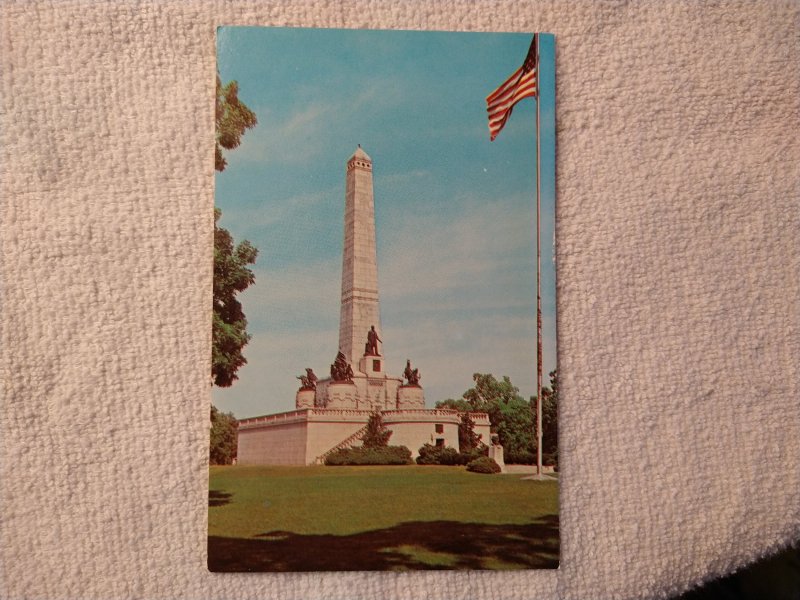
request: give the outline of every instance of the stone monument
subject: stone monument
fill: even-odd
[[[360,145],[347,163],[346,172],[344,237],[342,268],[339,348],[351,364],[358,365],[362,356],[361,349],[368,332],[377,330],[376,335],[380,333],[380,317],[373,189],[372,161]]]
[[[403,379],[387,374],[380,330],[380,312],[372,171],[372,161],[360,145],[347,162],[346,175],[339,339],[337,360],[331,367],[331,377],[320,381],[317,386],[314,406],[320,408],[370,410],[394,410],[400,408],[424,408],[424,397],[421,387],[412,395],[401,393]]]
[[[295,399],[295,411],[239,420],[239,464],[310,464],[322,462],[329,452],[359,443],[370,414],[380,410],[385,425],[392,431],[391,444],[406,445],[414,454],[426,442],[458,448],[459,411],[443,409],[426,409],[420,373],[407,359],[404,378],[387,375],[381,330],[373,192],[372,161],[359,145],[346,165],[344,227],[339,338],[337,355],[330,367],[330,377],[319,378],[307,367],[305,376],[299,376],[301,384]],[[477,430],[487,437],[489,433],[488,415],[473,414]]]

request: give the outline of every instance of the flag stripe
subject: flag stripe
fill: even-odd
[[[487,104],[493,104],[512,93],[515,88],[531,80],[536,81],[536,69],[534,68],[529,71],[521,74],[522,68],[520,68],[499,88],[487,97]]]
[[[532,72],[530,77],[523,77],[515,86],[491,103],[487,103],[487,110],[490,122],[500,119],[505,120],[505,113],[509,111],[519,101],[527,97],[536,97],[537,91],[535,72]],[[526,79],[523,83],[522,79]]]
[[[535,97],[537,92],[536,81],[532,81],[527,84],[516,89],[513,93],[494,104],[487,107],[487,112],[489,112],[491,118],[492,114],[506,110],[523,98],[532,96]]]
[[[538,76],[537,72],[538,54],[538,34],[534,34],[533,39],[524,63],[506,80],[486,98],[490,135],[490,140],[494,140],[502,129],[510,116],[516,103],[525,98],[531,97],[538,98]]]
[[[522,67],[519,67],[513,74],[486,98],[487,102],[490,102],[497,98],[497,96],[506,93],[510,89],[512,89],[517,80],[521,74],[523,69]]]
[[[493,140],[504,125],[511,113],[514,105],[520,100],[527,97],[536,97],[537,92],[535,84],[527,88],[520,90],[516,93],[506,102],[490,111],[489,120],[490,135]]]
[[[501,110],[495,111],[490,114],[488,118],[490,123],[494,123],[502,119],[504,114],[512,109],[516,102],[527,97],[535,97],[535,91],[532,90],[531,93],[520,97],[513,102],[509,103],[509,105]]]

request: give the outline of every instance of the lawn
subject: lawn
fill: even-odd
[[[463,467],[411,466],[377,467],[233,467],[211,467],[209,493],[209,568],[214,571],[276,571],[553,568],[558,565],[558,482],[523,481],[520,475],[485,475],[466,472]]]

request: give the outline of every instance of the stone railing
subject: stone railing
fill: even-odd
[[[242,419],[238,421],[238,429],[248,429],[296,422],[311,421],[329,421],[342,422],[365,421],[373,411],[356,409],[332,409],[308,408],[274,414]],[[440,420],[453,423],[460,421],[460,412],[452,409],[400,409],[382,411],[382,415],[387,422],[411,422],[420,420],[427,421]],[[485,413],[471,413],[472,419],[476,425],[489,425],[489,420]]]
[[[470,413],[471,418],[476,425],[490,425],[489,417],[487,413]]]
[[[359,420],[364,421],[371,415],[371,410],[347,409],[310,409],[309,416],[309,420],[318,421],[337,421],[346,422]]]
[[[302,421],[307,419],[307,414],[311,409],[301,409],[293,411],[249,418],[238,420],[238,425],[239,429],[247,429],[267,425]]]
[[[385,422],[389,423],[396,422],[404,422],[421,420],[428,421],[432,421],[437,420],[454,423],[460,420],[459,411],[448,409],[400,409],[398,410],[386,410],[381,412]]]
[[[372,412],[368,410],[346,409],[330,409],[309,408],[286,412],[238,420],[239,429],[245,429],[296,422],[309,421],[333,421],[342,422],[365,421]]]

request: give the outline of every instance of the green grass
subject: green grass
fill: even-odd
[[[236,467],[211,467],[209,503],[209,568],[216,571],[251,571],[377,570],[490,568],[495,569],[556,567],[558,556],[558,482],[524,482],[519,475],[485,475],[470,473],[459,467],[414,466],[372,467]]]

